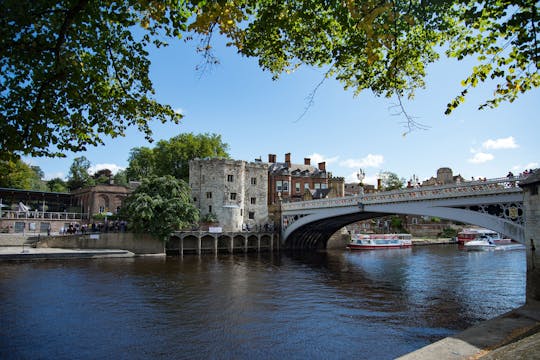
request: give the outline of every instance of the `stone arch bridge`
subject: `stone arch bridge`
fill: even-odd
[[[423,187],[337,198],[287,203],[282,204],[281,227],[281,243],[283,247],[291,249],[319,249],[326,248],[326,244],[331,235],[344,226],[359,221],[395,214],[420,215],[437,217],[480,226],[496,231],[524,244],[524,218],[522,189],[518,185],[521,177],[491,179],[483,181],[471,181],[447,185]]]

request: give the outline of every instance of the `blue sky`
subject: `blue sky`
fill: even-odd
[[[156,89],[156,98],[183,113],[185,117],[179,125],[156,123],[152,125],[155,140],[167,139],[184,132],[220,134],[230,148],[230,154],[234,159],[251,161],[260,156],[266,162],[269,154],[276,154],[278,161],[284,161],[284,154],[290,152],[293,163],[302,163],[305,157],[312,158],[312,165],[326,160],[327,170],[354,182],[359,168],[365,170],[367,183],[375,184],[377,176],[381,171],[390,171],[407,180],[414,174],[423,180],[435,175],[438,168],[449,167],[467,179],[481,177],[504,177],[510,169],[515,173],[540,166],[540,104],[540,90],[530,91],[512,104],[504,103],[495,109],[477,110],[478,105],[492,94],[493,86],[486,85],[472,91],[464,104],[449,116],[444,115],[446,104],[462,90],[460,84],[474,62],[459,62],[444,59],[428,68],[427,86],[425,90],[418,90],[414,99],[405,103],[406,111],[430,129],[414,131],[404,136],[403,117],[396,115],[392,107],[397,100],[376,97],[368,90],[354,98],[352,91],[345,91],[339,82],[328,79],[322,84],[307,112],[301,117],[308,103],[307,97],[323,78],[324,70],[304,67],[275,81],[258,67],[257,60],[244,58],[219,43],[214,44],[220,64],[202,74],[194,69],[203,60],[195,50],[195,42],[172,41],[169,47],[151,51],[151,78]],[[36,158],[23,160],[41,167],[47,179],[67,176],[73,159],[82,155],[88,157],[95,171],[105,167],[114,170],[127,167],[130,148],[142,146],[152,147],[135,128],[128,130],[125,138],[105,139],[105,145],[78,154],[70,153],[63,159]]]

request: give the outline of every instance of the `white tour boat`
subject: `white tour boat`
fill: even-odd
[[[386,249],[407,248],[412,246],[412,236],[409,234],[352,234],[350,243],[346,246],[349,250],[361,250]]]

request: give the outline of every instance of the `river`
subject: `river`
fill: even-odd
[[[344,359],[391,359],[525,304],[525,251],[464,252],[455,245],[437,245],[395,250],[379,250],[359,252],[331,251],[321,253],[212,255],[157,258],[109,259],[0,263],[0,359]]]

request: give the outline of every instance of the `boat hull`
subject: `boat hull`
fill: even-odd
[[[402,245],[349,245],[346,247],[350,250],[374,250],[391,249],[395,249],[408,248],[412,247],[412,244],[406,245],[400,244]]]

